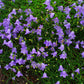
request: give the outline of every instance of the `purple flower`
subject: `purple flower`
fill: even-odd
[[[59,23],[59,19],[57,17],[52,20],[53,21],[55,22],[53,23]]]
[[[3,53],[3,49],[0,49],[0,54],[2,54]]]
[[[58,71],[63,71],[64,69],[62,65],[60,65]]]
[[[37,66],[37,63],[34,61],[32,61],[31,65],[33,68],[34,70]]]
[[[84,0],[78,0],[78,4],[81,4],[83,1]]]
[[[38,28],[42,29],[43,27],[43,25],[40,25]]]
[[[63,71],[61,72],[60,73],[60,77],[64,76],[63,77],[63,78],[67,78],[65,77],[69,75],[65,72],[67,71]]]
[[[63,10],[63,6],[58,6],[58,10],[64,11]]]
[[[12,77],[12,80],[15,80],[15,77]]]
[[[30,53],[32,54],[36,54],[37,53],[35,48],[34,47]]]
[[[70,18],[69,13],[66,17],[66,19],[70,19],[71,17]],[[69,22],[69,24],[70,24],[70,23]]]
[[[37,35],[40,35],[41,37],[41,29],[37,29],[36,31]]]
[[[17,25],[20,25],[22,23],[17,19],[15,23],[13,24]]]
[[[74,79],[74,75],[75,74],[71,73],[72,79]]]
[[[7,70],[11,68],[10,65],[6,65],[4,68]]]
[[[42,77],[40,78],[48,78],[47,74],[44,72]]]
[[[70,9],[68,5],[67,8],[66,6],[64,11],[66,14],[70,14],[69,13],[71,9],[71,7]]]
[[[39,49],[41,52],[45,51],[44,47],[42,47]]]
[[[84,26],[84,20],[82,20],[81,19],[80,24]]]
[[[60,59],[64,59],[67,58],[67,55],[65,51],[64,50],[60,56],[59,54],[60,58]]]
[[[27,9],[24,11],[26,14],[27,15],[34,13],[30,10],[32,9]]]
[[[74,33],[74,31],[71,31],[69,35],[70,39],[74,39],[76,37]]]
[[[37,56],[41,56],[41,55],[40,51],[37,51]]]
[[[80,74],[80,71],[78,67],[75,71],[76,72]]]
[[[79,49],[79,44],[77,43],[75,47],[77,49]]]
[[[1,66],[0,64],[0,68],[1,70]]]
[[[45,59],[48,55],[47,52],[43,52],[42,55]]]
[[[64,49],[64,44],[61,44],[61,46],[57,48],[60,49],[62,52]]]
[[[50,54],[53,55],[54,58],[57,54],[57,52],[54,52]]]
[[[55,13],[48,13],[50,14],[50,18],[54,18],[53,17]]]
[[[58,81],[54,84],[60,84],[60,81]]]
[[[30,33],[32,32],[28,30],[30,29],[26,29],[25,35]]]
[[[12,60],[9,64],[11,66],[16,66],[16,62]]]
[[[52,6],[48,5],[47,6],[45,9],[49,9],[47,10],[51,11],[49,10],[53,11],[54,9]]]
[[[19,59],[17,59],[16,62],[17,63],[20,65],[23,64],[25,64],[26,60],[24,60],[21,58]]]
[[[44,71],[44,70],[47,65],[48,64],[40,63],[42,64],[37,63],[37,67],[41,70]]]
[[[84,52],[81,53],[81,54],[84,59]]]
[[[17,49],[15,47],[13,48],[12,49],[12,53],[17,53]]]
[[[28,53],[27,47],[22,47],[21,49],[21,53],[26,54]]]
[[[27,60],[31,60],[33,57],[31,54],[27,54]]]
[[[29,69],[29,65],[26,65],[26,68]]]
[[[50,1],[52,0],[47,0],[42,4],[50,5]]]
[[[19,70],[16,75],[18,77],[23,76],[23,75]]]

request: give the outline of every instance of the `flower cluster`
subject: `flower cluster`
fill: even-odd
[[[48,22],[47,20],[51,19],[53,24],[53,30],[51,34],[49,31],[45,32],[46,30],[43,24],[38,24],[38,18],[33,16],[33,11],[32,13],[31,9],[26,9],[24,12],[22,9],[18,9],[18,11],[15,10],[17,9],[13,9],[12,12],[9,13],[7,18],[3,19],[3,22],[0,23],[0,27],[2,27],[3,25],[4,29],[2,30],[0,30],[0,36],[3,40],[3,44],[1,45],[5,46],[9,47],[9,48],[11,51],[9,58],[11,60],[8,65],[7,63],[4,67],[6,70],[10,70],[14,72],[15,74],[15,76],[11,79],[15,80],[16,76],[17,77],[23,76],[23,74],[20,69],[21,65],[25,65],[23,66],[27,68],[25,69],[30,69],[31,67],[34,69],[38,69],[44,72],[41,78],[49,78],[49,77],[45,71],[48,66],[48,64],[43,62],[39,62],[39,63],[34,60],[35,56],[37,59],[41,58],[45,60],[46,59],[49,57],[50,59],[52,58],[56,58],[60,60],[67,60],[68,56],[65,48],[66,48],[65,46],[69,47],[69,46],[74,44],[75,45],[74,48],[77,49],[84,48],[84,41],[82,40],[83,41],[77,40],[76,42],[76,36],[75,32],[71,27],[72,25],[69,20],[71,19],[70,14],[72,8],[77,12],[76,13],[74,17],[75,18],[79,20],[80,20],[77,26],[78,28],[79,24],[83,29],[84,27],[84,4],[82,5],[78,5],[77,7],[76,3],[72,4],[69,8],[69,6],[65,7],[65,8],[62,6],[58,6],[58,11],[62,12],[66,14],[66,18],[65,19],[63,23],[62,21],[64,29],[60,26],[61,23],[58,17],[55,17],[55,15],[54,8],[50,5],[50,1],[52,0],[47,0],[42,4],[44,4],[47,6],[44,8],[48,10],[49,16],[46,21]],[[64,67],[63,69],[63,65],[60,65],[58,69],[58,74],[60,71],[60,77],[61,77],[65,78],[69,76],[68,72]],[[80,70],[78,66],[76,69],[76,70],[70,73],[72,78],[74,79],[74,74],[76,71],[79,75],[80,74]],[[45,37],[48,33],[51,35],[49,39],[45,38]],[[81,52],[81,57],[84,58],[84,51]],[[3,49],[4,48],[0,49],[0,54],[3,54]],[[79,4],[80,4],[84,1],[80,0],[78,0]],[[31,47],[35,42],[35,40],[37,44],[34,44],[38,46],[35,46]],[[20,16],[20,17],[16,19],[15,18],[15,16],[16,18],[18,13]],[[59,79],[55,84],[60,84],[60,83]],[[26,19],[25,20],[24,16],[21,14],[24,13],[26,17]],[[32,24],[38,25],[35,28],[33,25]],[[15,20],[15,22],[12,22],[12,21],[14,18]],[[51,37],[52,35],[52,39],[50,39]],[[54,5],[56,3],[55,1]],[[3,2],[2,5],[3,7]],[[55,36],[56,38],[53,37]],[[1,64],[0,67],[1,69]],[[12,0],[14,1],[16,0]],[[19,51],[19,55],[18,53]],[[55,40],[52,40],[53,39]],[[29,62],[31,63],[28,63]]]

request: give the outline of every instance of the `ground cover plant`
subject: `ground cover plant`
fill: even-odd
[[[1,73],[0,79],[0,83],[3,84],[84,84],[84,36],[83,38],[84,30],[84,1],[82,0],[54,0],[10,0],[6,1],[4,0],[0,1],[0,51],[0,75]]]

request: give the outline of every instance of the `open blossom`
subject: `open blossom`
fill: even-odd
[[[58,81],[54,84],[60,84],[60,81]]]
[[[61,72],[60,73],[60,77],[67,78],[65,77],[69,75],[65,72],[67,71],[63,71]]]
[[[42,78],[48,78],[47,74],[44,72]]]
[[[84,59],[84,52],[81,53],[81,54]]]
[[[60,65],[58,71],[63,71],[64,69],[62,65]]]
[[[16,75],[18,77],[23,76],[23,75],[19,70]]]
[[[80,74],[80,69],[78,68],[74,71]]]
[[[62,52],[64,49],[64,44],[60,44],[62,45],[57,49],[60,49]]]
[[[60,58],[61,59],[66,59],[67,57],[67,55],[65,51],[64,50],[60,56],[59,54]]]

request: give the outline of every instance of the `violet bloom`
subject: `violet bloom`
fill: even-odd
[[[55,9],[50,5],[46,5],[48,6],[44,9],[48,9],[50,12],[50,10],[53,11]]]
[[[34,61],[32,61],[31,65],[33,68],[34,70],[37,66],[37,63]]]
[[[13,48],[12,49],[12,53],[16,53],[15,54],[17,53],[17,49],[15,47]]]
[[[50,5],[50,1],[52,0],[47,0],[42,4]]]
[[[58,81],[54,84],[60,84],[60,81]]]
[[[37,56],[41,56],[41,55],[40,51],[37,51]]]
[[[38,41],[42,40],[42,37],[38,37]]]
[[[22,23],[17,19],[15,23],[13,24],[17,25],[20,25]]]
[[[66,19],[71,19],[71,16],[70,18],[69,13],[66,17]],[[69,24],[70,24],[70,23],[69,22]]]
[[[42,77],[40,78],[48,78],[47,74],[44,72]]]
[[[54,18],[52,17],[56,14],[54,13],[48,13],[50,14],[50,18]]]
[[[11,68],[12,71],[16,73],[16,69],[15,68]]]
[[[54,56],[52,57],[56,57],[57,53],[58,52],[54,52],[50,54]]]
[[[12,80],[15,80],[15,77],[12,77]]]
[[[61,44],[61,46],[57,48],[60,49],[62,52],[64,49],[64,44]]]
[[[30,29],[26,29],[25,35],[30,33],[32,32],[28,30]]]
[[[39,49],[41,52],[45,51],[44,47],[42,47]]]
[[[84,41],[81,41],[80,43],[82,48],[84,48]]]
[[[39,28],[42,29],[43,27],[43,25],[40,25]]]
[[[63,71],[64,69],[62,65],[60,65],[58,71]]]
[[[0,49],[0,54],[2,54],[3,53],[3,49]]]
[[[43,52],[42,55],[45,59],[48,55],[47,52]]]
[[[43,72],[46,67],[47,66],[49,65],[42,63],[41,64],[37,63],[37,67],[41,70],[42,70]]]
[[[67,35],[71,38],[69,39],[74,39],[76,36],[74,32],[75,31],[71,31],[69,35]]]
[[[33,57],[31,54],[27,54],[27,60],[31,60]]]
[[[26,60],[24,60],[21,58],[19,59],[17,59],[16,62],[17,63],[20,65],[23,64],[25,64]]]
[[[35,48],[34,47],[30,53],[32,54],[36,54],[37,53]]]
[[[63,11],[63,6],[58,6],[58,10]]]
[[[65,77],[69,75],[65,72],[67,71],[63,71],[61,72],[60,73],[60,77],[67,78]]]
[[[57,17],[52,20],[53,21],[55,22],[53,23],[59,23],[59,19]]]
[[[81,19],[80,24],[84,26],[84,20],[82,20]]]
[[[32,9],[27,9],[24,11],[26,14],[27,15],[34,13],[30,10]]]
[[[66,6],[64,12],[67,14],[69,14],[70,10],[71,12],[71,7],[70,9],[68,5],[67,8]]]
[[[77,43],[75,47],[77,49],[79,49],[79,44]]]
[[[1,66],[0,64],[0,68],[1,70]]]
[[[64,59],[67,58],[67,55],[65,51],[64,50],[60,56],[59,54],[60,58],[60,59]]]
[[[12,60],[9,64],[11,66],[16,66],[16,62]]]
[[[28,65],[26,65],[26,68],[29,69],[31,67]]]
[[[7,70],[11,68],[10,65],[6,65],[4,68]]]
[[[19,70],[16,75],[18,77],[23,76],[23,75]]]
[[[28,53],[27,47],[22,47],[21,49],[21,53],[26,54]]]
[[[75,71],[76,72],[80,74],[80,71],[78,67]]]
[[[75,74],[71,73],[72,79],[74,79],[74,75]]]
[[[41,29],[37,29],[36,31],[37,35],[40,35],[41,37]]]
[[[81,54],[84,59],[84,52],[81,53]]]
[[[78,4],[81,4],[83,1],[84,0],[78,0]]]

